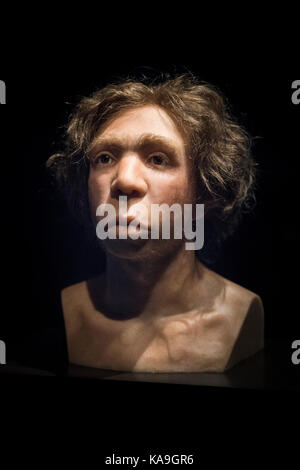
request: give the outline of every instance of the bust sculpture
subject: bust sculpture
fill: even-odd
[[[223,372],[264,347],[264,314],[262,302],[258,295],[212,271],[204,261],[236,227],[244,210],[253,198],[253,183],[255,179],[255,164],[250,154],[250,137],[232,118],[219,91],[189,75],[182,75],[152,84],[130,80],[106,86],[80,101],[69,119],[63,150],[49,158],[48,165],[68,200],[70,208],[78,219],[84,223],[106,256],[105,271],[98,277],[79,282],[62,290],[61,295],[70,363],[110,370],[146,372]],[[157,238],[142,237],[154,223],[149,214],[152,206],[163,204],[170,208],[174,204],[181,208],[188,204],[193,208],[203,203],[204,241],[201,249],[186,249],[186,237],[175,237],[172,229],[168,238],[162,236],[162,217],[156,222]],[[97,228],[106,216],[98,207],[110,205],[118,213],[122,196],[127,202],[126,210],[105,226],[108,234],[111,229],[116,236],[97,238]],[[170,216],[171,230],[177,218]]]

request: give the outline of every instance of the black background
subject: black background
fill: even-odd
[[[52,66],[31,70],[28,74],[2,78],[7,82],[7,105],[0,108],[5,147],[2,159],[2,210],[4,214],[2,253],[2,267],[9,282],[5,290],[7,301],[14,313],[4,312],[5,319],[28,329],[42,321],[44,296],[52,291],[94,275],[103,265],[103,258],[97,257],[86,242],[81,229],[70,219],[62,202],[47,184],[45,162],[53,152],[60,149],[59,140],[69,112],[80,97],[120,77],[148,75],[153,76],[161,72],[179,72],[191,71],[202,79],[218,87],[228,99],[233,114],[253,137],[253,153],[259,165],[259,186],[255,211],[245,217],[237,232],[225,245],[221,256],[212,267],[215,271],[260,295],[265,307],[265,338],[283,339],[290,343],[299,336],[299,314],[297,309],[299,252],[297,248],[298,236],[298,179],[297,166],[299,155],[298,129],[300,117],[300,107],[291,103],[292,83],[297,77],[274,77],[271,71],[250,69],[246,72],[222,74],[193,62],[162,64],[141,62],[130,64],[99,64],[86,73],[82,71],[69,75],[67,66],[58,73]],[[38,309],[32,306],[41,301]],[[31,305],[32,314],[27,309]]]
[[[151,67],[160,71],[189,70],[215,85],[226,95],[236,116],[256,139],[253,150],[261,170],[256,212],[246,218],[234,238],[227,243],[222,256],[213,269],[260,295],[264,303],[266,338],[283,340],[286,353],[286,368],[290,367],[291,343],[300,337],[298,287],[299,252],[298,247],[298,174],[300,105],[296,106],[291,103],[291,83],[299,77],[295,53],[287,66],[284,55],[293,42],[284,44],[285,49],[281,55],[266,31],[264,41],[246,51],[240,46],[241,38],[237,33],[233,41],[225,44],[222,37],[218,39],[217,51],[208,52],[211,58],[204,60],[203,53],[215,28],[208,37],[202,33],[190,40],[189,33],[177,28],[180,43],[185,33],[186,43],[179,50],[171,35],[164,35],[164,46],[150,43],[151,55],[149,59],[143,49],[132,59],[141,37],[135,29],[129,32],[135,37],[134,46],[123,45],[126,34],[120,35],[116,45],[110,42],[114,33],[113,26],[108,36],[101,28],[100,20],[96,39],[85,35],[86,44],[82,45],[83,30],[71,24],[69,37],[59,40],[65,25],[58,15],[47,40],[47,49],[41,41],[39,32],[33,34],[32,42],[22,47],[24,35],[13,41],[11,32],[7,60],[1,62],[0,77],[7,84],[7,105],[0,107],[1,131],[1,249],[2,295],[0,338],[11,337],[16,332],[23,331],[24,335],[43,320],[43,311],[39,307],[55,289],[81,279],[98,269],[98,261],[84,244],[82,235],[66,217],[64,207],[41,188],[45,187],[44,166],[47,159],[57,147],[56,143],[70,107],[66,102],[75,103],[78,97],[116,77],[123,76],[139,67]],[[92,459],[101,468],[102,457],[110,451],[123,451],[123,455],[136,455],[139,448],[148,451],[160,448],[174,453],[191,448],[199,457],[198,462],[208,457],[211,464],[229,462],[244,465],[245,461],[257,466],[262,451],[272,462],[282,457],[286,466],[295,446],[296,434],[291,429],[291,424],[297,425],[297,397],[292,395],[286,398],[278,394],[262,394],[257,391],[230,390],[149,384],[110,384],[95,380],[60,379],[55,384],[44,378],[6,377],[1,381],[2,404],[8,407],[6,435],[12,442],[10,461],[22,450],[22,457],[32,463],[38,450],[53,464],[57,464],[57,452],[61,449],[73,458],[82,455],[84,465],[89,465]],[[26,438],[34,417],[32,439]],[[283,435],[288,438],[289,447],[283,450]],[[162,37],[162,29],[149,31]],[[72,438],[72,444],[66,444],[66,435]],[[74,35],[78,36],[78,43],[74,44]],[[58,38],[58,47],[51,41]],[[276,57],[270,62],[270,52]],[[255,35],[255,24],[250,38]]]

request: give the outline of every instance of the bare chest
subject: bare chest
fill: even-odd
[[[142,319],[122,321],[111,320],[96,312],[87,312],[77,323],[77,328],[72,329],[71,324],[67,325],[68,346],[70,362],[91,367],[114,370],[144,372],[195,372],[223,369],[229,357],[233,339],[222,315],[218,314],[201,315],[194,311],[155,321],[146,321]]]

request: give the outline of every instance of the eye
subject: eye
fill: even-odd
[[[98,164],[107,165],[111,163],[112,163],[113,160],[111,156],[107,153],[102,153],[102,154],[95,158],[95,163]]]
[[[167,157],[165,155],[161,154],[155,154],[151,156],[150,155],[149,160],[156,166],[163,166],[167,165],[168,161]]]

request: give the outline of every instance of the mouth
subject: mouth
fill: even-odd
[[[119,218],[118,216],[116,219],[116,226],[123,226],[128,227],[133,220],[135,220],[134,228],[137,229],[143,230],[147,230],[148,232],[149,228],[148,225],[143,223],[134,217],[133,216],[129,216],[127,217],[126,216]]]
[[[131,216],[124,216],[118,217],[117,215],[116,220],[116,225],[128,226],[135,218]]]

